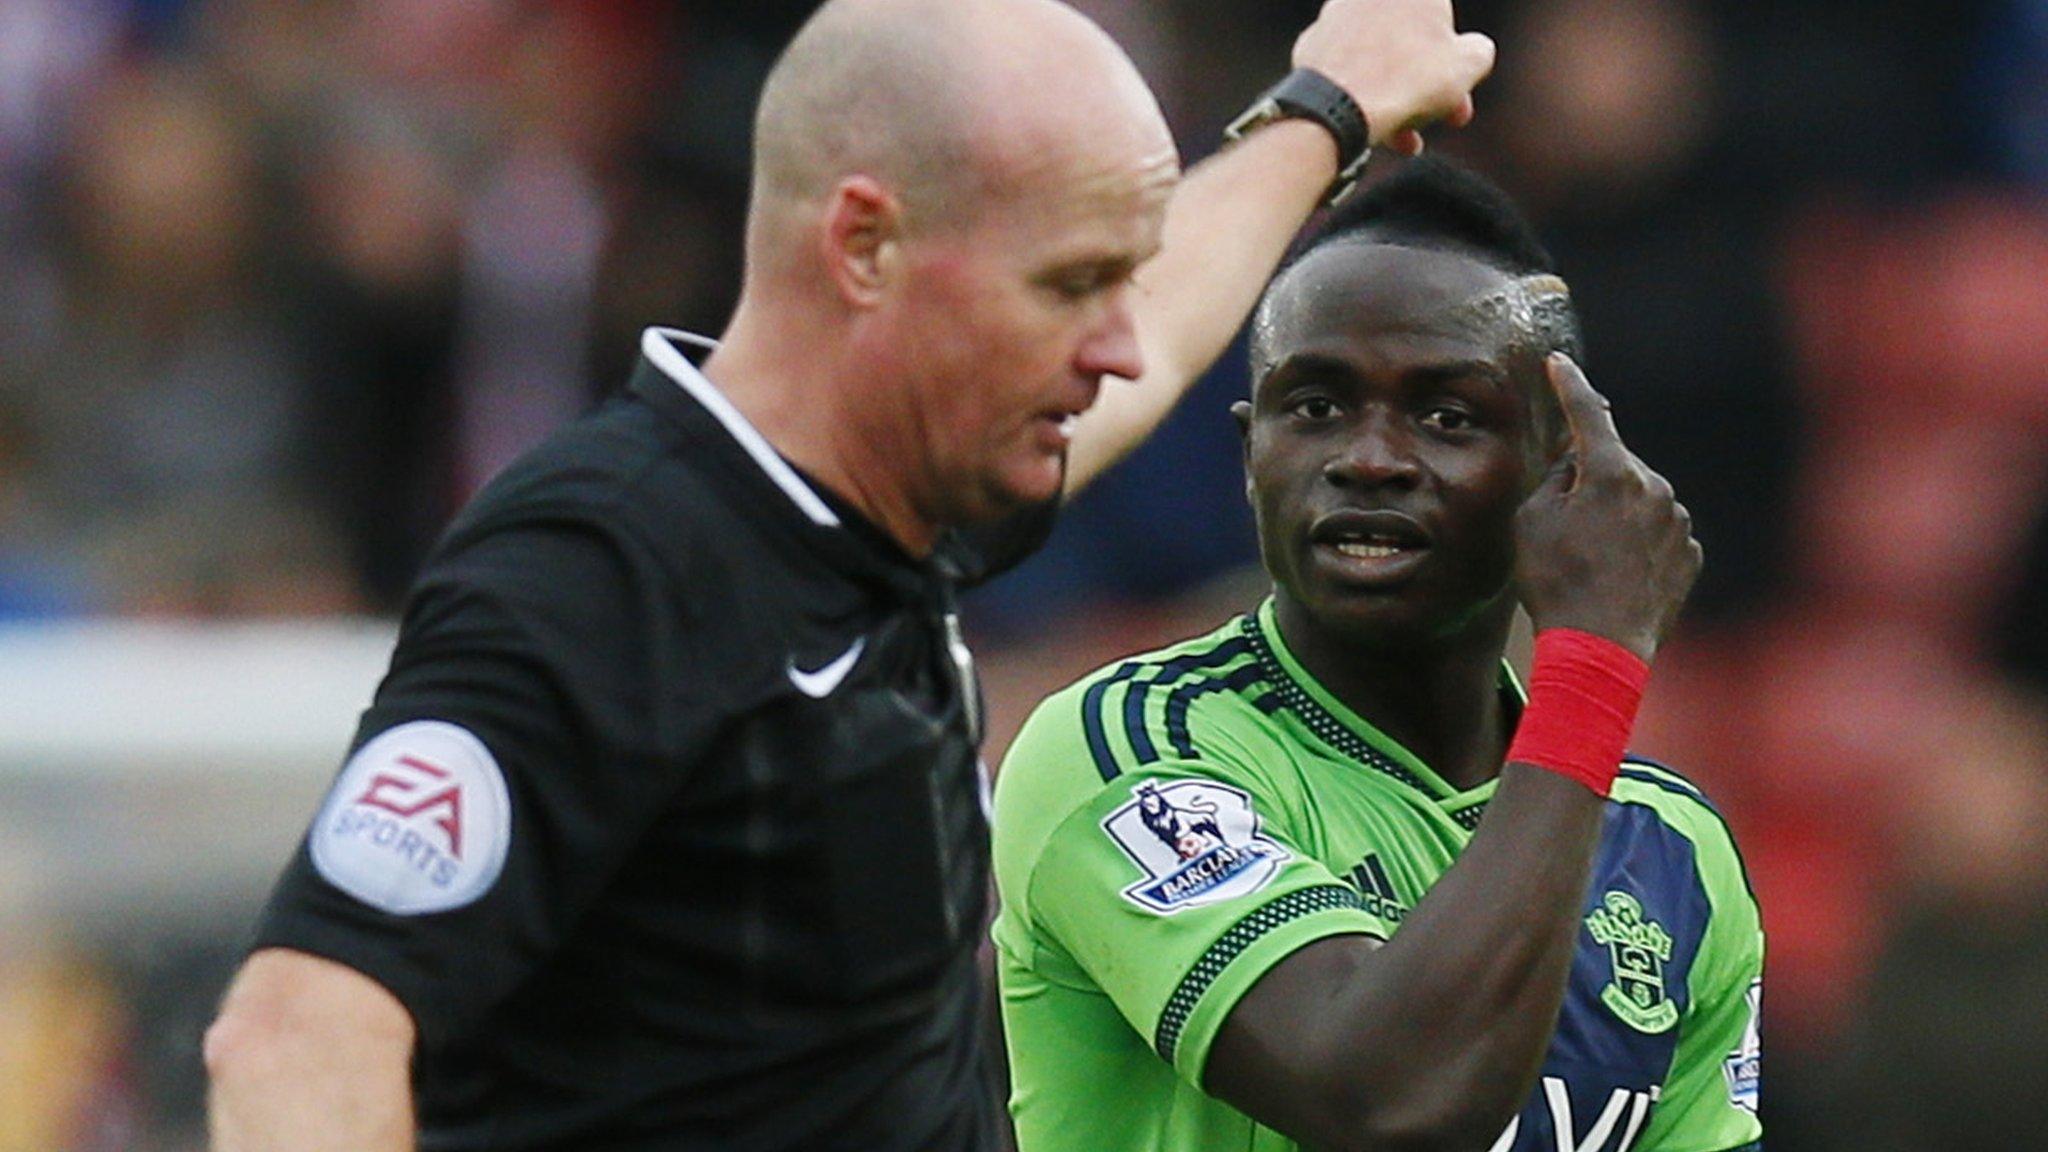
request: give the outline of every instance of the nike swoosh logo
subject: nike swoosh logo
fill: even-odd
[[[804,694],[815,699],[822,699],[828,696],[846,679],[864,650],[866,638],[863,636],[855,641],[843,654],[816,670],[806,671],[798,668],[792,663],[788,669],[789,680]]]

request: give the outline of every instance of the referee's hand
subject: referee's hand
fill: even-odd
[[[1648,662],[1674,622],[1702,566],[1703,550],[1691,534],[1691,518],[1668,482],[1636,457],[1619,438],[1608,404],[1569,357],[1556,352],[1546,366],[1570,432],[1570,444],[1518,512],[1515,583],[1536,628],[1571,627],[1613,640]]]
[[[1492,70],[1496,46],[1482,33],[1457,33],[1450,0],[1328,0],[1316,21],[1297,39],[1293,66],[1316,69],[1343,87],[1366,114],[1373,144],[1411,156],[1423,150],[1419,129],[1438,121],[1461,127],[1473,117],[1472,90]]]

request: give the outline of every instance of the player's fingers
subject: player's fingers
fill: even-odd
[[[1572,453],[1581,463],[1622,448],[1621,441],[1612,419],[1610,404],[1592,386],[1574,360],[1566,353],[1556,352],[1548,357],[1546,364],[1549,378],[1570,431]]]
[[[1425,140],[1418,130],[1410,128],[1397,131],[1388,141],[1388,148],[1396,154],[1406,157],[1414,157],[1420,155],[1425,149]]]

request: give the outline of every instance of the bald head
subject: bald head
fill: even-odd
[[[1144,375],[1131,291],[1135,270],[1159,251],[1179,168],[1172,138],[1156,102],[1132,63],[1103,31],[1058,0],[827,0],[779,60],[764,91],[757,126],[757,164],[742,295],[706,371],[783,453],[846,494],[913,551],[927,548],[940,525],[976,523],[1060,492],[1072,417],[1090,406],[1103,377]]]
[[[792,207],[821,203],[841,180],[856,173],[878,180],[902,202],[911,228],[955,220],[999,194],[1056,140],[1089,130],[1142,132],[1103,110],[1127,109],[1148,128],[1165,131],[1150,93],[1122,50],[1092,22],[1057,0],[828,0],[792,41],[766,82],[757,117],[754,196],[756,223]]]

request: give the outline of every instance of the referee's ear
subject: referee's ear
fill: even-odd
[[[847,303],[859,309],[878,304],[897,269],[903,208],[898,198],[877,180],[860,174],[841,180],[832,193],[825,212],[820,255],[830,278]]]

